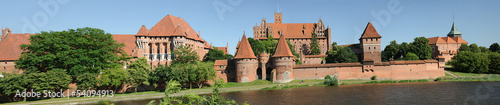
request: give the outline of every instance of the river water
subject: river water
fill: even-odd
[[[446,105],[481,104],[500,104],[500,82],[429,82],[427,83],[408,83],[386,84],[372,84],[350,85],[335,87],[315,87],[297,88],[277,90],[266,90],[246,91],[222,93],[224,97],[235,100],[241,104],[246,101],[252,105],[330,105],[334,104],[349,105],[354,105],[366,104],[373,105],[400,104],[439,105]],[[136,101],[125,101],[114,104],[120,105],[124,104],[139,105],[146,105],[151,100],[138,100]]]

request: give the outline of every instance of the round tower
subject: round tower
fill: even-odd
[[[243,37],[240,43],[239,42],[239,47],[234,59],[236,63],[236,82],[241,83],[250,82],[256,80],[257,76],[257,72],[258,64],[257,58],[254,54],[248,41],[245,34]]]
[[[273,82],[284,83],[292,81],[294,79],[294,75],[293,72],[294,72],[293,68],[295,57],[291,52],[285,39],[283,35],[279,38],[278,44],[276,48],[275,54],[273,55],[273,59],[274,67],[276,70],[273,76]]]
[[[266,80],[267,78],[266,65],[269,59],[269,54],[265,52],[260,54],[259,55],[259,62],[261,70],[260,71],[261,74],[257,74],[257,75],[261,75],[262,79],[262,80]],[[258,70],[257,72],[259,72]]]

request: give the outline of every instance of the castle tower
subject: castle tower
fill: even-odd
[[[282,34],[279,39],[278,44],[276,48],[275,53],[272,57],[273,57],[275,69],[276,69],[275,74],[272,78],[277,80],[272,82],[284,83],[292,81],[294,79],[293,70],[294,60],[296,59],[294,55],[292,54],[286,41],[284,36]]]
[[[259,62],[261,70],[261,71],[257,71],[259,76],[259,72],[260,72],[260,75],[262,80],[266,80],[267,78],[266,65],[269,59],[269,55],[270,56],[268,53],[264,52],[264,53],[259,54]]]
[[[256,57],[254,54],[253,50],[252,50],[250,45],[245,34],[244,34],[239,45],[237,50],[238,50],[234,58],[234,59],[236,62],[236,82],[241,83],[250,82],[255,80],[258,78],[257,75],[258,62]]]
[[[281,12],[277,13],[276,12],[274,13],[275,19],[275,23],[280,24],[282,23],[282,13]]]
[[[451,30],[448,34],[447,36],[450,37],[460,37],[460,39],[462,34],[463,33],[459,32],[454,23],[454,20],[453,23]]]
[[[364,63],[363,64],[369,63],[373,64],[374,63],[380,63],[381,61],[381,37],[370,22],[369,22],[364,31],[360,39],[360,45],[362,49],[362,56],[360,60]]]

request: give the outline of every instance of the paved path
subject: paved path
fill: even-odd
[[[450,73],[450,72],[445,70],[445,73],[449,74],[455,77],[459,77],[455,75],[456,74]]]
[[[100,100],[111,100],[115,102],[122,101],[138,100],[153,99],[160,98],[164,97],[164,93],[151,93],[149,94],[128,95],[127,95],[111,97],[103,97],[85,98],[71,99],[56,101],[46,101],[42,100],[19,104],[20,103],[11,103],[14,104],[20,105],[39,104],[89,104],[96,103]],[[247,86],[237,87],[221,88],[222,93],[223,92],[244,91],[251,90],[259,90],[266,87],[269,87],[281,85],[285,85],[285,84],[268,84],[266,85],[261,85]],[[193,89],[191,90],[184,90],[178,93],[172,94],[168,96],[172,97],[181,96],[187,93],[204,94],[211,94],[213,89]],[[319,83],[317,82],[306,82],[304,83],[286,83],[287,86],[288,85],[299,85],[304,84],[311,85]]]

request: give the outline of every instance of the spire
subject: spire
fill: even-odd
[[[239,48],[237,49],[238,51],[236,53],[236,57],[235,55],[234,59],[254,59],[257,57],[254,54],[254,53],[249,43],[245,34],[244,34],[242,38],[240,43],[239,44]]]
[[[448,36],[454,37],[454,35],[461,35],[462,33],[458,31],[458,30],[455,25],[454,21],[453,19],[453,24],[451,30],[448,34]]]
[[[364,32],[363,33],[361,38],[359,39],[366,38],[381,38],[381,37],[375,29],[371,22],[369,22],[366,27]]]
[[[286,40],[285,39],[284,35],[281,35],[279,39],[278,44],[275,50],[275,55],[274,53],[273,57],[292,57],[294,56],[291,52]]]

